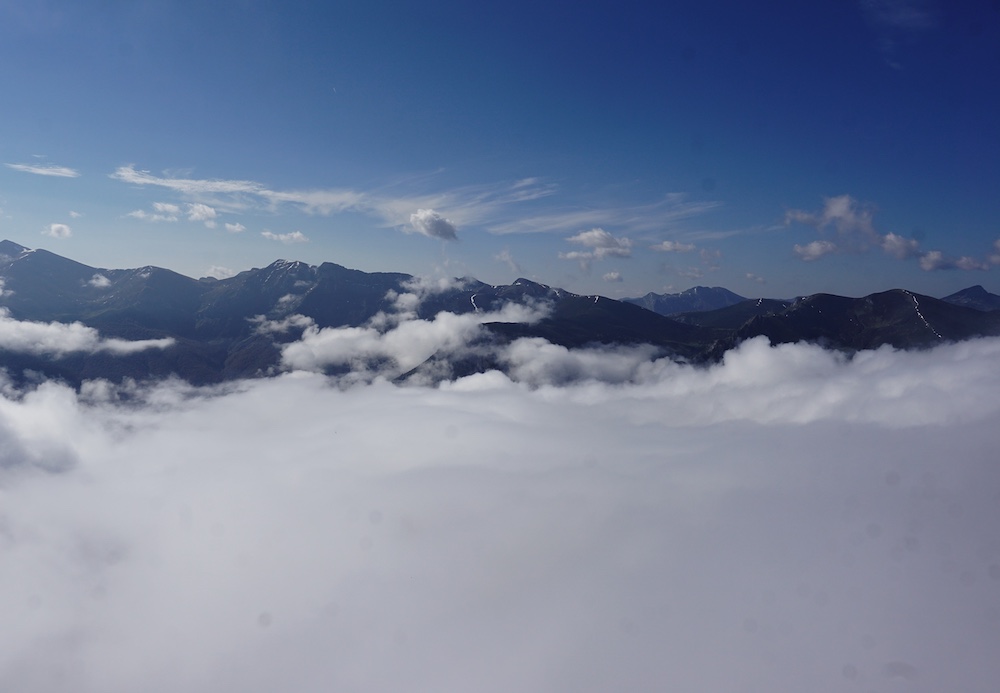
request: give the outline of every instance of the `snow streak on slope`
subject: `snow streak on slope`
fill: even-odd
[[[205,391],[170,382],[120,393],[105,383],[89,383],[80,396],[54,383],[0,397],[0,612],[11,627],[0,630],[0,689],[32,692],[207,691],[593,691],[626,690],[991,691],[1000,672],[994,652],[1000,629],[1000,475],[994,454],[1000,441],[1000,341],[991,338],[911,354],[882,349],[847,360],[814,347],[748,342],[710,370],[646,361],[634,350],[561,351],[527,340],[513,380],[494,371],[431,388],[370,384],[341,390],[320,375],[302,372]]]

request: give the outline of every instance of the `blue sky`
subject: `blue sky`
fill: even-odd
[[[102,267],[164,266],[192,276],[223,275],[285,258],[415,274],[468,275],[496,284],[524,276],[574,291],[620,297],[720,284],[745,295],[782,297],[824,291],[854,296],[900,286],[940,296],[976,283],[1000,291],[1000,2],[865,1],[612,3],[601,0],[580,8],[576,3],[356,2],[5,2],[0,5],[0,236]]]

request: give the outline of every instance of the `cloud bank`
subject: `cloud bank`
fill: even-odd
[[[340,390],[320,375],[301,373],[201,391],[172,382],[132,390],[123,404],[107,384],[91,383],[78,394],[54,383],[0,397],[0,519],[0,608],[15,628],[0,629],[0,689],[86,693],[144,690],[205,692],[449,690],[512,691],[702,690],[989,690],[999,673],[994,646],[1000,631],[999,469],[994,458],[1000,421],[1000,340],[989,339],[907,354],[883,349],[848,360],[815,347],[749,342],[711,369],[643,360],[629,349],[580,354],[580,378],[556,377],[568,357],[556,348],[527,383],[489,372],[431,388],[375,384]]]

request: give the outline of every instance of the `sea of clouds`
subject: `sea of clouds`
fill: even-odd
[[[482,691],[993,691],[1000,676],[1000,367],[1000,339],[982,339],[913,353],[885,348],[848,357],[813,346],[747,341],[712,368],[678,364],[644,347],[567,350],[537,339],[518,340],[500,354],[506,369],[437,383],[394,385],[380,373],[334,379],[317,372],[332,364],[382,363],[392,377],[431,354],[469,344],[485,317],[438,316],[432,320],[399,319],[389,325],[323,330],[301,320],[302,336],[283,347],[287,374],[201,389],[174,381],[137,385],[88,382],[78,391],[51,381],[23,390],[5,385],[0,406],[0,690],[29,692]]]

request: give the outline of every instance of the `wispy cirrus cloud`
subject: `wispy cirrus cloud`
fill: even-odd
[[[863,15],[877,36],[877,47],[890,67],[900,70],[902,66],[897,57],[899,44],[911,43],[937,25],[939,12],[936,0],[861,0],[860,5]]]
[[[690,252],[696,249],[695,245],[671,240],[667,240],[650,247],[652,250],[660,252],[677,253],[683,253]]]
[[[936,3],[932,0],[861,0],[860,4],[865,17],[873,24],[884,29],[907,32],[920,32],[935,27],[937,12]]]
[[[494,260],[504,263],[512,273],[520,273],[521,269],[520,264],[515,259],[509,249],[504,249],[494,256]]]
[[[5,166],[13,170],[22,172],[51,177],[75,178],[81,175],[77,170],[64,166],[40,164],[32,164],[6,163]]]
[[[703,215],[721,207],[722,201],[691,201],[682,193],[673,193],[652,204],[599,208],[578,208],[531,216],[489,225],[488,230],[495,234],[534,233],[552,233],[572,231],[588,227],[607,227],[632,232],[663,231],[680,221]]]
[[[294,207],[306,213],[325,216],[353,212],[373,216],[385,226],[432,237],[452,239],[460,226],[485,224],[510,216],[509,207],[538,200],[554,193],[555,187],[532,177],[505,184],[463,186],[436,193],[414,193],[410,191],[398,191],[396,186],[367,190],[340,188],[297,190],[277,190],[256,181],[237,179],[203,179],[172,176],[157,176],[129,165],[118,168],[110,177],[131,185],[163,188],[205,204],[236,210],[258,208],[275,211],[284,206]]]

